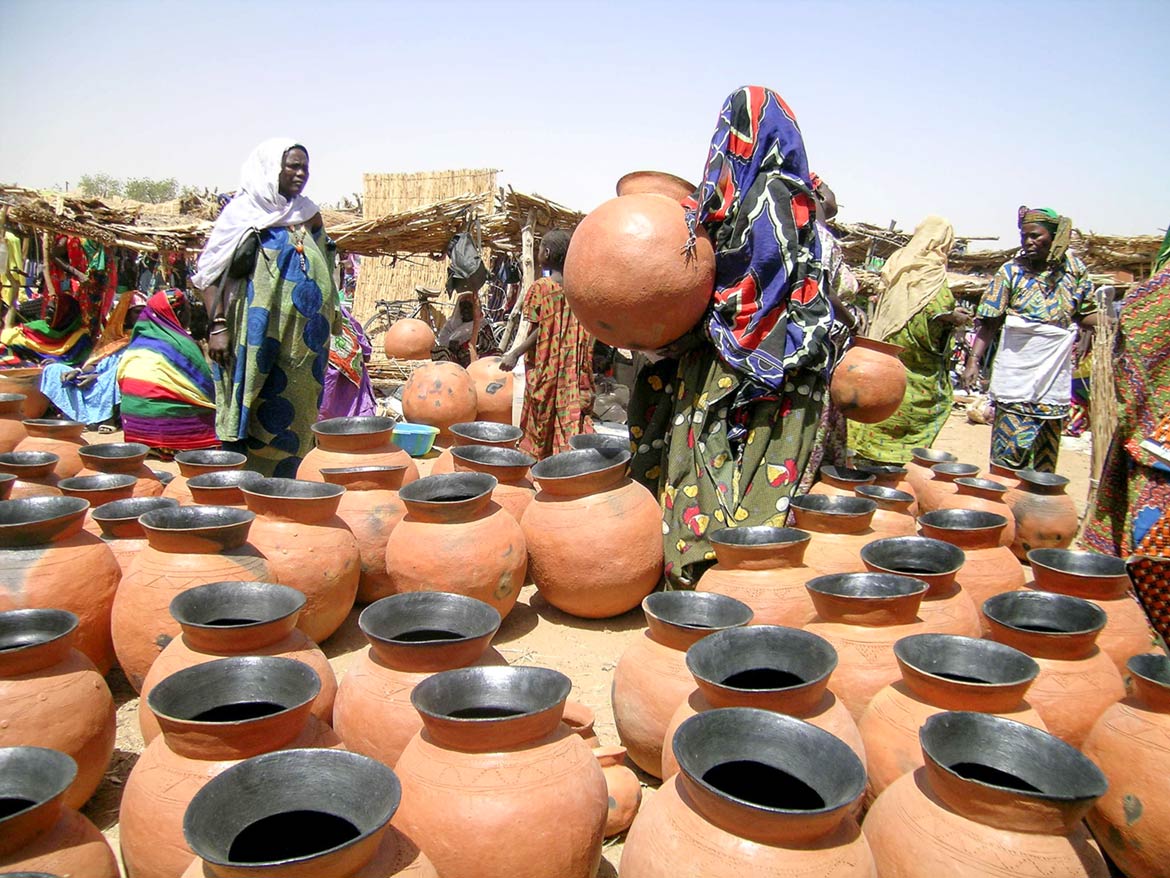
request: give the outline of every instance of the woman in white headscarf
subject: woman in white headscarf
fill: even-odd
[[[338,301],[332,270],[332,255],[317,206],[302,194],[310,173],[307,149],[291,140],[277,138],[258,145],[242,168],[240,190],[216,220],[191,282],[202,291],[210,320],[209,352],[216,388],[217,434],[226,447],[246,453],[249,467],[270,476],[295,477],[298,465],[313,443],[310,427],[316,420]]]

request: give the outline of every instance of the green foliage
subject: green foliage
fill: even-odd
[[[89,175],[83,175],[80,180],[79,187],[84,194],[91,197],[104,197],[122,195],[122,182],[116,178],[104,173]]]
[[[171,200],[177,197],[179,192],[178,181],[174,178],[156,180],[148,178],[129,178],[125,181],[123,194],[129,199],[149,203],[159,203]]]

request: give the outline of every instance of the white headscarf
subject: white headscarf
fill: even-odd
[[[301,194],[290,200],[279,194],[278,187],[283,158],[286,152],[298,143],[290,138],[273,138],[263,142],[254,149],[242,166],[239,191],[216,220],[198,260],[196,272],[190,280],[196,288],[203,289],[218,280],[226,268],[238,244],[250,230],[307,222],[320,211],[315,203]]]

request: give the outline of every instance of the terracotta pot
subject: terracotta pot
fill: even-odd
[[[140,497],[106,503],[90,511],[90,515],[101,531],[101,539],[111,550],[124,577],[128,573],[131,562],[147,545],[146,534],[139,521],[142,514],[157,509],[174,508],[179,505],[177,500],[160,497]]]
[[[106,474],[132,475],[136,477],[133,496],[138,497],[152,497],[161,496],[165,488],[158,475],[144,463],[150,448],[142,443],[122,443],[103,443],[82,447],[78,452],[83,464],[79,476]]]
[[[1010,490],[1019,486],[1020,480],[1018,477],[1018,471],[990,460],[986,478],[997,482],[1003,485]]]
[[[489,645],[501,622],[500,614],[486,603],[458,594],[426,592],[386,597],[363,610],[358,623],[370,646],[351,666],[342,681],[335,710],[335,728],[348,749],[374,758],[393,768],[411,738],[423,728],[423,722],[411,702],[411,694],[418,683],[437,672],[470,666],[505,665],[505,659]]]
[[[80,619],[74,646],[94,663],[104,677],[113,665],[114,650],[110,634],[111,609],[122,573],[111,550],[98,538],[81,529],[88,503],[77,498],[55,497],[34,497],[0,502],[0,611],[30,608],[52,608],[70,611]]]
[[[599,747],[600,741],[595,731],[595,712],[585,704],[567,699],[562,714],[562,723],[568,727],[572,732],[582,738],[591,748]]]
[[[651,594],[641,603],[649,627],[625,649],[615,669],[611,695],[615,723],[621,743],[627,748],[630,759],[644,771],[656,777],[662,774],[662,747],[666,728],[674,712],[694,688],[694,681],[686,666],[686,651],[694,643],[715,632],[746,625],[752,620],[752,610],[745,604],[728,596],[699,592],[676,591]]]
[[[512,610],[524,583],[529,563],[523,531],[515,520],[490,498],[497,480],[482,473],[455,473],[425,477],[399,491],[408,512],[390,535],[386,550],[386,563],[393,591],[398,594],[425,591],[446,591],[465,595],[489,603],[504,617]]]
[[[15,451],[40,451],[56,454],[59,458],[53,473],[60,479],[77,475],[84,465],[78,451],[89,443],[81,436],[85,429],[85,424],[73,420],[36,418],[23,420],[23,424],[28,435],[16,445]]]
[[[91,661],[74,648],[78,618],[64,610],[30,609],[0,612],[0,714],[5,718],[0,725],[0,747],[30,746],[45,747],[64,752],[77,763],[77,775],[62,799],[68,808],[81,808],[99,786],[112,758],[116,730],[115,706],[108,686]]]
[[[11,493],[17,481],[17,477],[6,473],[0,473],[0,500],[6,500],[11,499]]]
[[[260,473],[250,470],[227,470],[194,476],[187,480],[186,489],[194,505],[230,506],[238,508],[246,508],[246,501],[241,486],[262,477]]]
[[[437,878],[433,867],[408,838],[390,824],[401,801],[401,787],[395,774],[374,760],[352,753],[320,749],[281,751],[254,757],[219,774],[193,797],[183,823],[185,839],[197,856],[182,878],[262,878],[278,874],[284,878],[391,878],[395,876]]]
[[[901,346],[855,335],[848,350],[834,368],[830,384],[830,399],[846,418],[862,423],[880,423],[893,415],[901,405],[906,389],[906,370],[898,355],[904,350]]]
[[[1160,654],[1134,655],[1126,665],[1132,680],[1132,694],[1106,710],[1095,724],[1083,746],[1084,754],[1101,768],[1109,780],[1109,789],[1095,804],[1087,819],[1100,844],[1126,875],[1162,875],[1170,862],[1170,835],[1165,831],[1170,822],[1170,801],[1166,794],[1165,779],[1170,768],[1170,753],[1165,744],[1170,736],[1170,659]]]
[[[26,397],[20,393],[0,393],[0,452],[10,452],[15,450],[16,445],[28,435],[22,421],[25,416],[22,412]]]
[[[871,527],[879,537],[913,536],[917,531],[917,525],[912,511],[916,505],[913,495],[905,491],[874,485],[865,485],[855,489],[856,496],[873,501],[877,507],[871,520]]]
[[[500,368],[501,356],[489,356],[480,358],[470,363],[466,370],[474,382],[477,399],[476,419],[512,425],[514,378],[510,371],[505,371]]]
[[[928,589],[918,609],[918,616],[937,633],[979,637],[982,630],[980,613],[971,598],[958,581],[965,563],[965,552],[948,543],[925,537],[909,536],[876,540],[861,549],[860,558],[867,571],[913,577],[927,583]]]
[[[994,875],[1108,876],[1109,870],[1080,820],[1108,786],[1100,770],[1081,754],[1042,730],[988,714],[955,711],[930,717],[920,731],[925,766],[897,780],[879,797],[867,815],[863,828],[880,874],[910,878],[945,875],[960,878]]]
[[[1047,731],[1046,725],[1024,696],[1040,670],[1035,661],[1020,651],[991,641],[944,634],[921,634],[905,637],[893,646],[902,678],[877,692],[858,723],[868,757],[869,795],[878,795],[903,775],[915,771],[925,765],[918,733],[927,718],[953,709],[995,714]]]
[[[1014,558],[1010,549],[1002,544],[1002,533],[1008,522],[1006,517],[989,512],[964,509],[940,509],[918,517],[922,535],[949,543],[963,550],[966,559],[957,580],[979,609],[988,598],[995,595],[1024,588],[1025,582],[1024,570]],[[984,634],[988,629],[983,625]]]
[[[537,462],[534,457],[514,449],[472,445],[452,449],[456,472],[480,472],[496,477],[497,484],[492,493],[492,500],[498,504],[518,522],[534,498],[536,490],[529,478],[530,469]]]
[[[102,530],[92,518],[91,510],[106,503],[131,498],[137,481],[136,476],[119,474],[99,474],[88,476],[75,476],[58,480],[58,487],[63,496],[75,497],[86,500],[90,507],[84,518],[83,529],[99,537]]]
[[[1104,611],[1087,601],[1063,595],[1029,591],[1005,593],[989,599],[982,607],[989,624],[990,638],[1025,652],[1037,661],[1041,671],[1029,692],[1029,700],[1043,719],[1051,733],[1079,748],[1100,714],[1126,695],[1122,678],[1109,656],[1097,647],[1096,640],[1106,621]]]
[[[4,806],[0,811],[0,869],[11,875],[84,876],[88,878],[119,878],[119,868],[113,852],[99,830],[86,818],[63,802],[76,776],[76,765],[69,756],[52,749],[23,746],[0,748],[0,787]]]
[[[681,178],[668,173],[657,171],[636,171],[625,174],[618,180],[615,188],[618,196],[642,194],[657,194],[679,202],[696,192],[696,186]]]
[[[864,569],[859,558],[861,548],[880,536],[871,525],[877,506],[874,501],[860,497],[806,495],[792,497],[791,506],[796,527],[810,533],[811,538],[805,561],[814,573],[824,575],[849,572],[859,572]]]
[[[241,485],[249,511],[257,515],[250,534],[251,543],[267,558],[275,582],[293,587],[306,596],[306,603],[296,625],[316,643],[323,642],[343,624],[355,602],[361,571],[361,557],[357,541],[350,529],[337,514],[341,497],[346,491],[342,486],[295,479],[265,478],[248,481]]]
[[[310,712],[321,685],[311,667],[292,659],[273,657],[238,657],[221,659],[185,669],[157,683],[146,702],[159,721],[163,733],[145,748],[126,780],[119,813],[119,840],[126,871],[137,878],[180,877],[193,858],[183,836],[183,816],[193,796],[214,777],[249,757],[282,749],[341,746],[336,736]]]
[[[609,838],[625,832],[633,822],[642,802],[642,793],[641,784],[635,772],[626,765],[627,749],[619,745],[611,746],[593,746],[593,753],[602,769],[607,786],[608,809],[604,833],[605,837]]]
[[[752,526],[720,529],[708,534],[718,562],[703,573],[696,585],[696,591],[721,594],[737,599],[752,608],[754,624],[801,627],[816,616],[804,583],[816,574],[803,560],[811,539],[809,533],[796,529],[765,526]]]
[[[1017,487],[1009,490],[1004,499],[1015,517],[1016,535],[1011,549],[1021,561],[1026,560],[1027,551],[1038,548],[1069,548],[1080,524],[1074,501],[1064,493],[1069,480],[1063,476],[1031,470],[1017,471],[1020,482]]]
[[[158,720],[145,706],[150,693],[159,682],[182,670],[222,658],[237,656],[275,656],[294,659],[311,667],[318,674],[320,689],[312,704],[311,713],[325,723],[331,723],[337,687],[336,677],[322,650],[295,626],[305,603],[304,595],[292,588],[265,582],[218,582],[198,586],[176,596],[171,602],[170,611],[183,633],[172,640],[153,663],[143,682],[138,705],[138,721],[145,743],[149,744],[160,732]]]
[[[1091,601],[1105,612],[1107,621],[1096,643],[1113,661],[1123,675],[1130,657],[1142,653],[1159,649],[1146,615],[1130,589],[1130,581],[1124,560],[1093,552],[1062,549],[1034,549],[1028,553],[1027,558],[1035,578],[1030,587],[1036,590],[1068,595]]]
[[[182,629],[169,613],[170,602],[180,593],[212,581],[273,581],[268,560],[247,540],[255,515],[247,510],[210,506],[182,506],[149,511],[139,516],[139,523],[146,533],[148,544],[133,560],[113,602],[112,630],[119,663],[132,687],[139,691],[152,663]]]
[[[855,469],[826,465],[819,468],[819,478],[808,493],[813,494],[821,494],[829,496],[855,496],[855,489],[862,486],[873,485],[877,479],[874,474]]]
[[[425,321],[414,318],[402,318],[391,324],[383,337],[383,348],[387,357],[392,358],[414,360],[429,360],[437,340],[432,329]]]
[[[530,470],[540,489],[521,519],[528,548],[531,575],[543,598],[563,612],[586,618],[608,618],[631,610],[661,582],[663,563],[661,508],[651,493],[628,476],[629,451],[610,456],[596,449],[558,453],[539,462]]]
[[[324,481],[319,471],[323,468],[345,468],[363,466],[405,466],[402,484],[408,484],[418,479],[418,468],[410,455],[393,442],[392,435],[395,422],[392,418],[369,416],[326,419],[311,426],[317,445],[303,459],[297,470],[297,478],[310,481]]]
[[[872,857],[852,815],[865,787],[865,770],[854,753],[834,735],[788,716],[747,708],[731,708],[704,712],[685,721],[673,740],[681,769],[648,800],[627,836],[621,863],[622,878],[706,878],[718,875],[790,875],[877,878]]]
[[[686,664],[697,686],[673,713],[664,734],[662,757],[663,779],[668,779],[679,769],[673,743],[676,730],[690,717],[709,710],[733,707],[750,707],[795,717],[825,730],[847,744],[864,766],[866,758],[864,746],[856,724],[846,708],[828,687],[830,676],[838,664],[836,654],[827,641],[815,635],[792,628],[753,625],[724,631],[698,641],[687,651]]]
[[[246,456],[236,452],[221,450],[195,450],[179,452],[175,455],[174,459],[180,471],[178,475],[165,486],[162,496],[178,500],[181,505],[191,505],[194,501],[187,484],[189,478],[207,473],[242,470],[247,462]]]
[[[405,515],[407,509],[398,496],[407,468],[400,466],[366,466],[322,469],[321,474],[326,483],[343,486],[345,490],[338,505],[337,514],[351,530],[358,545],[360,560],[360,572],[356,603],[368,604],[393,593],[386,565],[386,547],[390,534]]]
[[[930,484],[934,477],[932,467],[938,463],[957,462],[955,455],[937,450],[925,448],[916,448],[911,451],[912,457],[907,466],[906,480],[917,500],[919,513],[931,511],[935,508],[931,503]]]
[[[437,474],[456,471],[452,449],[456,447],[467,447],[477,445],[516,450],[524,432],[518,427],[485,420],[480,420],[450,425],[451,442],[432,463],[428,474]]]
[[[513,666],[467,668],[440,672],[417,684],[411,698],[426,728],[411,739],[395,767],[403,788],[403,803],[395,822],[425,853],[443,878],[467,878],[489,875],[522,875],[526,878],[593,878],[599,864],[607,811],[607,792],[603,771],[586,743],[560,722],[563,705],[572,684],[568,677],[544,668]]]
[[[41,418],[51,405],[50,401],[40,390],[40,383],[43,371],[41,366],[0,369],[0,392],[11,394],[19,394],[25,397],[21,410],[23,418]]]
[[[692,252],[685,252],[690,234],[683,210],[677,200],[649,193],[625,195],[603,203],[583,219],[574,232],[564,264],[564,294],[575,316],[592,336],[614,347],[637,350],[657,350],[678,339],[699,321],[711,300],[715,277],[714,249],[705,230],[699,227]]]
[[[441,446],[448,446],[452,441],[451,426],[456,423],[473,421],[476,417],[478,402],[474,381],[465,369],[454,362],[433,362],[418,366],[412,372],[402,392],[402,409],[405,420],[411,423],[432,425],[440,430],[435,442]]]
[[[615,435],[596,433],[571,435],[568,440],[571,450],[578,450],[595,449],[610,456],[618,455],[623,451],[631,451],[629,435]]]
[[[49,452],[15,452],[0,453],[0,473],[14,476],[15,480],[9,488],[9,498],[14,500],[45,496],[63,496],[57,486],[59,480],[54,471],[59,457]]]
[[[933,511],[947,507],[947,501],[958,492],[957,479],[962,478],[975,478],[979,472],[979,467],[975,465],[956,462],[944,462],[931,466],[933,478],[926,483],[929,509],[925,509],[924,512]]]
[[[1000,535],[999,542],[1001,546],[1010,547],[1015,539],[1015,526],[1014,517],[1004,499],[1008,489],[997,481],[981,478],[960,477],[954,480],[955,493],[941,496],[937,509],[969,509],[1001,515],[1006,519],[1006,526]]]

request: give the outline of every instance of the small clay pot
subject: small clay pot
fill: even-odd
[[[624,175],[617,181],[615,188],[618,196],[642,194],[657,194],[680,202],[696,192],[697,188],[694,184],[674,175],[665,172],[644,170],[631,172]]]
[[[131,562],[147,544],[146,534],[139,521],[140,516],[155,509],[174,508],[179,505],[176,499],[161,497],[136,497],[125,500],[115,500],[92,509],[89,514],[100,530],[102,540],[111,550],[124,576],[128,572]]]
[[[863,423],[879,423],[893,415],[902,404],[907,382],[906,368],[898,357],[904,349],[897,345],[860,336],[855,336],[848,350],[834,368],[830,384],[830,399],[846,418]]]
[[[835,466],[827,465],[820,467],[818,480],[809,491],[810,494],[822,494],[830,496],[855,496],[855,489],[862,486],[875,484],[876,476],[861,470]]]
[[[919,513],[930,511],[935,507],[930,504],[929,482],[934,478],[932,467],[938,463],[957,462],[957,456],[944,451],[926,448],[914,448],[911,452],[911,460],[907,465],[906,480],[917,500]]]
[[[609,746],[595,746],[592,749],[605,777],[608,796],[608,809],[604,835],[608,838],[621,834],[629,828],[636,816],[642,802],[642,793],[641,784],[635,772],[626,765],[627,749],[619,745]]]
[[[23,424],[28,435],[15,448],[16,452],[33,451],[41,451],[56,454],[59,458],[53,473],[60,479],[77,475],[84,466],[78,450],[89,443],[82,437],[86,425],[80,422],[66,419],[34,418],[24,420]]]
[[[755,624],[800,627],[816,617],[804,583],[816,573],[804,563],[804,557],[811,540],[810,533],[793,528],[780,528],[762,525],[720,529],[708,534],[718,562],[704,572],[696,585],[696,591],[718,593],[737,599],[751,607]]]
[[[246,456],[236,452],[221,450],[194,450],[178,452],[174,458],[180,473],[165,486],[162,496],[178,500],[181,505],[188,505],[194,502],[186,483],[190,478],[207,473],[237,470],[242,470],[247,462]]]
[[[386,547],[391,533],[407,512],[398,495],[406,474],[406,466],[392,466],[368,466],[320,469],[321,475],[326,483],[343,486],[345,490],[338,505],[337,514],[350,528],[358,545],[361,567],[356,602],[367,604],[392,594],[390,577],[386,567]]]
[[[0,454],[0,473],[13,476],[15,480],[8,489],[8,499],[16,500],[40,496],[62,496],[55,471],[59,458],[55,453],[40,451],[14,451]]]
[[[908,536],[875,540],[861,549],[860,558],[867,571],[914,577],[927,583],[928,589],[918,610],[919,617],[930,624],[933,630],[939,633],[978,637],[981,633],[981,618],[975,603],[959,582],[966,559],[965,552],[946,542],[925,537]]]
[[[243,485],[263,477],[258,472],[247,470],[227,470],[194,476],[187,480],[187,490],[194,505],[230,506],[238,508],[246,508],[246,500],[242,490]]]
[[[806,563],[817,573],[825,575],[860,571],[864,569],[859,560],[859,552],[863,546],[879,537],[871,524],[878,505],[872,500],[855,496],[833,496],[808,494],[793,497],[790,504],[796,527],[811,534],[810,546],[805,554]]]
[[[454,447],[485,446],[509,449],[516,449],[523,435],[523,430],[508,423],[501,423],[485,420],[478,420],[453,424],[450,428],[451,440],[449,444],[434,461],[428,474],[437,474],[456,471],[452,451]]]
[[[402,484],[408,484],[419,478],[419,471],[410,455],[393,442],[392,436],[395,422],[392,418],[373,416],[355,416],[329,419],[318,422],[311,427],[317,446],[305,455],[297,471],[297,479],[312,481],[323,481],[319,471],[323,468],[344,468],[362,466],[405,466]]]
[[[861,485],[854,490],[856,496],[873,501],[877,507],[871,520],[871,527],[875,533],[883,537],[912,536],[918,531],[912,510],[916,507],[915,498],[910,493],[896,489],[875,485]]]
[[[150,449],[146,444],[122,442],[124,443],[103,443],[85,446],[78,451],[84,466],[78,475],[95,475],[100,473],[134,475],[138,480],[135,484],[133,497],[152,497],[161,496],[165,488],[158,475],[144,463]]]
[[[453,456],[455,472],[480,472],[496,477],[497,484],[492,493],[492,500],[498,504],[518,522],[536,495],[536,489],[529,478],[530,470],[537,460],[532,456],[514,449],[479,445],[470,445],[448,449]]]
[[[1015,517],[1016,533],[1011,549],[1022,562],[1030,550],[1040,548],[1069,548],[1080,524],[1074,501],[1064,493],[1069,480],[1064,476],[1032,470],[1021,470],[1016,473],[1019,480],[1018,486],[1009,490],[1004,499]]]
[[[404,386],[402,394],[402,407],[404,418],[409,422],[437,427],[440,431],[434,442],[441,447],[447,447],[454,440],[450,429],[453,424],[472,421],[476,418],[478,400],[474,380],[463,367],[454,362],[427,362],[415,368]]]
[[[403,318],[392,323],[383,337],[383,349],[388,358],[415,360],[429,360],[436,343],[436,338],[433,330],[425,321],[414,318]]]
[[[562,715],[562,723],[568,727],[572,732],[582,738],[590,747],[595,748],[599,745],[600,741],[595,731],[595,712],[585,704],[567,699]]]
[[[22,411],[26,396],[20,393],[0,393],[0,453],[10,452],[14,450],[17,444],[29,435],[22,424],[23,415]]]

